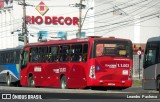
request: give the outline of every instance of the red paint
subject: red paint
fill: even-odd
[[[110,86],[113,87],[124,88],[131,87],[132,83],[132,78],[131,74],[130,74],[133,67],[133,59],[128,57],[118,56],[111,57],[111,56],[90,57],[94,51],[92,51],[94,47],[92,46],[95,40],[97,41],[97,42],[101,40],[106,41],[111,41],[109,42],[116,41],[122,41],[126,43],[130,42],[131,44],[130,40],[127,40],[115,38],[85,38],[83,39],[63,40],[55,40],[46,42],[29,44],[25,46],[24,50],[30,52],[31,47],[40,47],[45,46],[50,47],[48,46],[70,45],[71,48],[75,43],[82,44],[88,44],[87,60],[85,63],[84,61],[76,62],[69,61],[67,62],[56,62],[58,61],[52,62],[44,62],[36,63],[38,62],[32,63],[28,62],[27,67],[26,65],[23,69],[22,68],[20,74],[21,72],[20,82],[22,86],[27,86],[29,82],[27,82],[29,74],[31,74],[34,76],[35,86],[39,86],[54,87],[59,88],[60,86],[60,79],[62,75],[66,75],[67,87],[70,88],[84,88],[92,86],[95,87],[95,86],[106,87]],[[95,77],[92,76],[90,72],[92,68],[94,72],[95,70]],[[30,53],[28,57],[29,59],[31,54]],[[38,68],[36,69],[36,73],[34,67]],[[41,70],[38,69],[41,68]]]
[[[67,17],[59,16],[61,17],[54,16],[50,17],[52,16],[43,16],[45,17],[39,16],[26,16],[26,23],[29,24],[38,24],[39,25],[43,24],[43,23],[47,25],[52,25],[50,24],[55,25],[78,25],[78,18],[76,17]]]

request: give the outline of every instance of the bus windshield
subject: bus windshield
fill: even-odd
[[[108,56],[120,56],[125,57],[132,58],[132,44],[128,42],[124,42],[123,40],[123,42],[117,41],[107,42],[109,41],[101,41],[97,43],[95,43],[95,50],[96,48],[95,53],[95,57]]]

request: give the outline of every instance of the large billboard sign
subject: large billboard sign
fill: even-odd
[[[43,16],[45,17],[39,16],[26,16],[26,23],[29,24],[38,24],[39,25],[43,24],[50,25],[50,24],[57,25],[78,25],[78,18],[76,17],[67,17],[59,16],[61,17],[55,16],[50,17],[52,16]]]
[[[78,17],[72,17],[56,16],[43,16],[48,12],[49,8],[45,3],[41,1],[35,8],[41,15],[42,16],[31,16],[27,15],[26,18],[26,23],[29,24],[34,24],[40,25],[42,24],[49,25],[53,24],[51,25],[78,25],[79,20]]]
[[[44,2],[41,1],[36,7],[35,9],[43,16],[46,12],[47,14],[48,9],[49,10],[48,6],[45,5]]]

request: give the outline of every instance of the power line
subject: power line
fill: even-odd
[[[105,23],[106,22],[108,23],[108,22],[112,22],[127,17],[127,16],[121,16],[119,17],[119,16],[116,16],[116,17],[115,16],[110,17],[110,19],[106,19],[105,17],[104,19],[100,19],[100,20],[95,21],[96,23]],[[130,16],[131,14],[133,14],[134,12],[138,11],[144,8],[141,9],[152,2],[153,0],[152,1],[146,4],[143,5],[143,7],[140,7],[135,9],[131,9],[131,10],[127,11],[127,14]],[[106,20],[104,21],[104,20]],[[131,12],[130,11],[131,11]],[[130,13],[129,13],[130,12]],[[135,14],[134,15],[135,15]],[[137,15],[137,14],[136,14]],[[133,16],[133,15],[132,16]],[[103,22],[102,22],[103,21]]]
[[[123,24],[119,25],[115,27],[110,28],[101,30],[99,31],[94,31],[97,32],[102,32],[103,30],[103,32],[107,30],[109,31],[104,33],[106,33],[111,32],[115,30],[117,30],[121,28],[123,28],[127,26],[133,26],[131,25],[141,23],[155,18],[160,15],[158,14],[154,14],[156,15],[147,19],[136,22],[137,23],[130,22]]]
[[[144,1],[149,1],[147,0],[142,0],[142,1],[137,3],[137,2],[127,6],[120,8],[118,9],[125,9],[139,4],[144,3]],[[110,10],[110,11],[103,13],[98,14],[91,16],[88,17],[93,17],[105,15],[110,13],[114,12],[114,10]],[[87,16],[86,18],[88,18]]]

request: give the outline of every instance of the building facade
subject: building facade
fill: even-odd
[[[91,36],[95,35],[96,36],[109,37],[111,36],[125,38],[132,40],[132,42],[138,46],[142,44],[142,45],[146,43],[147,39],[154,36],[159,36],[160,31],[159,6],[160,5],[159,0],[136,0],[132,1],[128,0],[82,0],[83,7],[82,8],[82,16],[81,20],[83,24],[82,25],[82,30],[81,37]],[[39,41],[39,38],[43,37],[43,39],[49,39],[47,40],[58,38],[69,39],[76,38],[78,34],[79,5],[80,0],[38,0],[26,0],[26,14],[27,32],[28,42],[35,42]],[[22,32],[23,24],[23,1],[15,0],[2,0],[0,3],[0,41],[1,41],[0,45],[0,49],[4,49],[10,47],[14,47],[19,45],[23,45],[23,36]]]
[[[111,37],[124,38],[129,39],[133,42],[134,46],[133,45],[134,53],[134,69],[133,73],[137,78],[139,72],[142,78],[143,68],[142,70],[143,58],[143,53],[147,39],[151,37],[160,36],[160,4],[160,0],[82,0],[82,14],[81,18],[82,24],[81,33],[81,37],[94,36]],[[78,36],[79,13],[80,3],[81,0],[26,0],[26,9],[27,39],[29,43],[36,42],[43,40],[62,39],[68,39],[77,38]],[[22,31],[24,22],[23,17],[24,19],[23,10],[23,0],[1,0],[0,5],[0,49],[4,49],[9,48],[16,47],[24,44],[24,40]],[[142,50],[142,58],[139,64],[139,59],[137,53],[140,46]],[[138,69],[140,65],[140,70]]]

